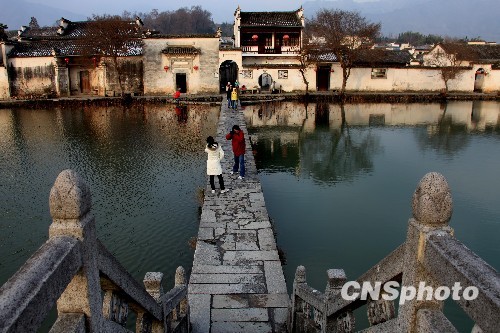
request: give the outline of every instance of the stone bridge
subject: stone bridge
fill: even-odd
[[[458,332],[442,312],[446,290],[453,289],[458,282],[464,295],[466,288],[476,288],[474,292],[454,300],[475,323],[473,333],[500,331],[500,276],[498,272],[456,239],[449,224],[452,213],[452,198],[446,179],[438,173],[429,173],[422,178],[413,195],[413,217],[409,219],[407,237],[400,246],[356,279],[347,278],[343,269],[328,269],[325,291],[320,292],[307,284],[305,266],[297,267],[292,296],[288,297],[271,223],[268,217],[249,142],[247,140],[247,178],[243,180],[224,174],[229,192],[212,194],[208,190],[204,202],[192,272],[188,284],[183,268],[177,268],[175,287],[165,293],[161,286],[163,273],[155,272],[146,273],[142,286],[127,272],[97,238],[95,224],[91,209],[90,190],[79,175],[70,170],[63,171],[57,178],[50,194],[50,210],[53,220],[49,230],[49,238],[0,289],[0,332],[35,332],[56,304],[58,318],[49,332],[55,333],[108,332],[130,332],[125,326],[129,312],[135,312],[135,332],[330,332],[356,332],[353,311],[365,305],[370,327],[361,332],[385,332]],[[238,124],[248,134],[241,112],[232,112],[222,105],[217,137],[227,155],[222,167],[230,171],[231,148],[223,136],[233,124]],[[387,297],[386,286],[400,285],[404,288],[426,286],[424,298],[407,297],[396,312],[395,298]],[[378,283],[383,293],[355,293],[349,288],[348,297],[342,296],[342,290],[348,280],[351,285],[367,283],[373,286]]]

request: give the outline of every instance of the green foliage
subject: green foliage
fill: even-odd
[[[219,25],[220,29],[221,28],[223,37],[232,37],[234,34],[233,26],[233,22],[224,22]]]
[[[122,14],[122,18],[127,19],[131,19],[137,16],[141,18],[144,23],[144,28],[147,29],[158,31],[163,34],[211,34],[211,33],[215,34],[217,27],[212,19],[212,15],[209,11],[205,10],[200,6],[193,6],[190,8],[185,7],[172,11],[166,11],[160,12],[156,9],[151,10],[149,13],[131,13],[126,11]]]
[[[418,32],[408,31],[399,34],[395,42],[400,43],[408,43],[411,45],[416,46],[430,44],[435,44],[443,42],[444,38],[442,36],[429,34],[430,35],[424,35]]]

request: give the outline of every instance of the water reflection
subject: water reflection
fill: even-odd
[[[422,151],[431,149],[450,158],[468,145],[470,138],[469,133],[499,130],[499,108],[497,102],[473,101],[469,102],[451,102],[447,104],[430,103],[426,104],[338,104],[314,103],[303,105],[287,102],[252,105],[245,108],[245,117],[252,130],[252,141],[258,154],[257,162],[259,167],[268,171],[286,169],[296,175],[309,176],[319,181],[333,182],[351,179],[360,174],[372,172],[373,166],[373,157],[384,150],[380,145],[380,136],[369,129],[382,126],[393,127],[409,126],[414,127],[415,136]]]
[[[278,244],[286,254],[287,264],[283,269],[290,292],[297,265],[306,265],[309,284],[316,288],[324,287],[326,276],[325,271],[330,268],[344,268],[349,279],[355,279],[404,241],[406,236],[408,219],[411,215],[411,197],[419,180],[428,171],[440,171],[447,179],[452,190],[454,209],[451,225],[454,229],[456,237],[494,267],[500,267],[500,250],[498,244],[500,208],[498,202],[500,179],[497,175],[500,158],[499,102],[451,102],[447,104],[347,104],[343,107],[337,104],[299,104],[282,102],[263,106],[246,106],[245,114],[255,153],[255,158],[266,201],[267,208],[276,228]],[[460,331],[470,331],[471,323],[460,311],[445,307],[445,312]]]
[[[191,266],[192,253],[187,244],[189,238],[196,235],[199,203],[196,196],[197,190],[205,185],[203,148],[206,136],[216,134],[219,108],[199,105],[185,106],[178,110],[173,106],[149,105],[134,109],[111,107],[45,110],[0,109],[0,283],[5,282],[30,255],[47,239],[50,216],[48,209],[48,197],[51,186],[61,170],[71,168],[80,173],[92,190],[94,211],[99,237],[137,279],[141,279],[146,271],[157,270],[172,278],[177,265]]]

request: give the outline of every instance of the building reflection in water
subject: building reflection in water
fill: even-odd
[[[461,101],[444,104],[432,103],[393,104],[389,103],[341,104],[327,103],[311,103],[307,105],[289,102],[270,103],[246,106],[244,115],[251,132],[251,139],[256,151],[259,155],[256,159],[259,168],[269,170],[287,169],[298,175],[309,176],[320,181],[333,182],[346,180],[372,171],[374,156],[383,150],[380,144],[379,133],[369,128],[409,127],[413,128],[418,146],[423,150],[430,149],[449,156],[467,147],[471,134],[500,130],[499,121],[500,103],[488,101]]]
[[[111,251],[121,254],[121,262],[139,279],[156,264],[162,263],[158,270],[173,274],[178,264],[187,267],[193,261],[186,241],[195,232],[198,204],[193,194],[204,183],[205,138],[216,133],[220,107],[204,105],[187,105],[178,110],[174,105],[157,104],[126,108],[116,107],[82,107],[70,109],[0,109],[0,231],[0,285],[46,240],[50,218],[47,202],[51,186],[61,170],[71,168],[80,173],[92,190],[93,206],[100,238]],[[164,246],[163,239],[172,239],[168,247]],[[174,253],[180,261],[168,261]]]

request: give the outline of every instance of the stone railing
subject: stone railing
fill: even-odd
[[[437,173],[428,173],[420,182],[413,196],[413,216],[409,222],[406,242],[400,246],[356,280],[348,282],[344,271],[340,269],[327,270],[328,280],[325,292],[321,293],[307,285],[305,268],[301,265],[297,268],[293,286],[291,320],[291,332],[355,332],[354,310],[366,304],[370,327],[362,332],[458,332],[442,312],[444,299],[451,297],[476,324],[471,332],[500,332],[500,276],[496,270],[453,237],[453,231],[448,225],[452,212],[452,200],[448,185],[444,177]],[[401,286],[398,316],[396,317],[394,298],[389,287]],[[364,283],[375,288],[376,282],[380,282],[380,293],[369,294],[361,292]]]
[[[51,333],[92,332],[130,332],[125,327],[129,310],[136,313],[135,332],[189,332],[189,312],[187,302],[187,287],[185,273],[181,266],[177,269],[174,288],[164,295],[161,285],[163,274],[156,272],[147,273],[144,279],[144,286],[140,285],[120,264],[96,237],[95,221],[91,211],[91,195],[89,189],[77,173],[71,170],[65,170],[59,174],[50,193],[50,210],[53,220],[49,230],[49,239],[35,253],[0,289],[0,332],[31,332],[36,331],[52,308],[57,304],[58,317],[51,329]]]

